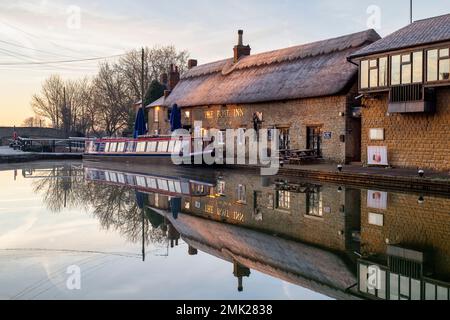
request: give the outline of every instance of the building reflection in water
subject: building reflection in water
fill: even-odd
[[[167,241],[169,250],[179,244],[181,240],[188,245],[188,255],[195,256],[200,251],[230,262],[240,292],[244,289],[244,278],[251,276],[251,269],[338,299],[359,298],[397,300],[448,300],[450,283],[450,199],[442,196],[412,194],[393,191],[363,190],[353,187],[302,181],[285,177],[262,178],[254,174],[231,170],[198,174],[194,169],[191,177],[185,173],[182,179],[177,173],[162,172],[158,174],[123,172],[115,168],[87,167],[83,168],[86,182],[72,181],[72,188],[78,189],[67,198],[83,198],[70,203],[86,202],[93,205],[103,226],[113,227],[121,214],[134,222],[120,230],[136,241]],[[140,220],[142,210],[133,202],[138,202],[142,196],[147,230]],[[140,196],[123,196],[126,191]],[[113,214],[104,214],[114,208],[118,208]],[[39,188],[44,191],[44,184],[41,180]]]

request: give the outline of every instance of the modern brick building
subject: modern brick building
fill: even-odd
[[[255,128],[255,115],[260,128],[280,129],[280,149],[290,149],[313,150],[323,159],[340,163],[360,161],[361,149],[361,121],[357,107],[360,101],[355,100],[357,93],[357,67],[346,60],[348,56],[379,39],[379,35],[373,29],[362,32],[327,40],[259,54],[251,55],[250,46],[243,45],[243,31],[239,32],[238,44],[234,48],[234,58],[227,59],[198,66],[195,60],[189,61],[189,68],[172,91],[147,107],[149,114],[149,133],[170,134],[168,118],[169,108],[175,103],[182,108],[182,121],[185,128],[194,131],[240,129],[243,135],[247,129]],[[204,128],[194,128],[195,121],[202,121]]]
[[[389,165],[393,166],[441,170],[450,170],[450,61],[450,14],[418,21],[352,54],[349,58],[359,65],[359,91],[364,95],[362,99],[362,160],[371,165]]]

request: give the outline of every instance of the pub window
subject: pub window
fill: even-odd
[[[287,191],[278,191],[277,194],[277,208],[279,209],[286,210],[290,210],[291,206],[291,193]]]
[[[371,88],[379,87],[378,86],[378,62],[375,58],[375,60],[370,60],[369,65],[369,84]]]
[[[450,53],[448,47],[443,49],[435,49],[427,51],[427,81],[431,82],[434,81],[444,81],[450,79]]]
[[[246,196],[246,188],[245,186],[240,184],[237,189],[237,202],[242,204],[246,204],[247,203]]]
[[[185,117],[186,119],[190,119],[191,115],[190,111],[186,111],[185,113]]]
[[[306,196],[306,211],[308,216],[319,217],[323,217],[322,193],[320,188],[315,188],[315,190],[313,191],[308,192]]]
[[[280,150],[289,150],[290,148],[290,129],[288,128],[280,128],[279,131],[279,146]]]

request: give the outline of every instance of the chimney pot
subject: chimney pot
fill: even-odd
[[[197,66],[198,65],[198,61],[194,59],[190,59],[189,61],[188,59],[188,68],[189,70]]]
[[[238,45],[241,46],[243,45],[243,35],[244,31],[242,30],[238,30]]]
[[[180,75],[178,67],[175,67],[172,63],[171,65],[171,71],[169,75],[169,85],[168,83],[169,88],[168,88],[169,90],[173,90],[180,80]]]

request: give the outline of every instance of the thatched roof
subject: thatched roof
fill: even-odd
[[[233,59],[227,59],[195,67],[187,72],[164,103],[168,105],[175,103],[182,107],[222,104],[255,103],[334,95],[346,90],[357,75],[357,67],[346,60],[348,56],[362,47],[381,38],[373,29],[359,33],[279,50],[243,57],[237,63],[233,63]]]
[[[351,55],[351,58],[355,58],[395,50],[407,48],[444,41],[450,41],[450,14],[439,16],[417,21],[372,44],[358,51]]]

